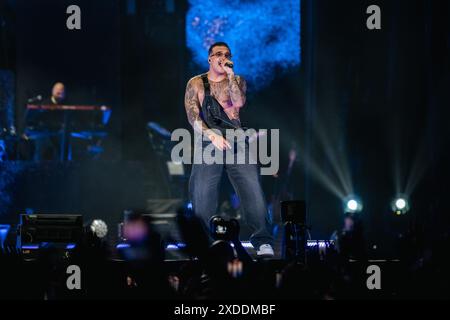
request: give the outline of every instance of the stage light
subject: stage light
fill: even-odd
[[[102,239],[107,235],[108,231],[107,225],[104,221],[99,219],[94,219],[90,225],[90,229],[94,235],[95,234],[98,238]]]
[[[356,211],[358,206],[358,204],[356,200],[349,200],[347,203],[347,208],[352,211]]]
[[[400,210],[404,209],[406,206],[406,201],[403,199],[397,199],[395,203],[396,207]]]
[[[350,196],[346,198],[344,202],[345,206],[344,211],[348,213],[353,213],[362,211],[363,206],[362,203],[357,197],[353,196]]]
[[[397,215],[402,215],[409,211],[410,208],[409,203],[406,197],[400,196],[399,196],[393,200],[391,204],[392,211]]]
[[[105,247],[107,243],[106,242],[106,237],[108,233],[108,226],[103,220],[99,219],[92,219],[84,224],[84,244],[88,246],[89,248],[94,249],[101,249]]]

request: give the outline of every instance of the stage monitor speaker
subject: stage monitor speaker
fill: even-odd
[[[17,240],[19,245],[28,244],[39,244],[44,242],[63,243],[78,243],[81,241],[83,234],[83,220],[81,215],[65,214],[20,214],[20,223],[18,227],[18,236]]]

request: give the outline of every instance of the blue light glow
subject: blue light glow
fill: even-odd
[[[3,162],[0,162],[0,214],[6,214],[12,201],[12,192],[14,189],[14,184],[18,175],[24,170],[25,166],[23,162],[17,161],[7,161]]]
[[[25,244],[21,246],[21,249],[26,250],[37,250],[41,248],[39,247],[44,247],[42,248],[48,247],[49,243],[45,242],[46,243],[41,243],[41,245],[37,244]],[[65,245],[65,249],[70,250],[72,250],[76,248],[76,244],[74,243],[67,243],[69,244]],[[52,246],[54,245],[53,243]]]
[[[39,249],[39,245],[38,244],[34,244],[32,245],[23,245],[22,244],[21,249],[26,250],[35,250]]]
[[[130,244],[124,243],[120,243],[116,245],[116,248],[119,249],[129,248],[130,246]]]
[[[0,224],[0,247],[3,247],[4,245],[4,241],[5,241],[7,236],[10,229],[10,225],[2,224]]]
[[[166,244],[166,249],[169,250],[178,250],[178,249],[186,247],[186,244],[184,243],[171,243],[167,245]],[[117,250],[118,249],[122,249],[129,248],[132,246],[130,244],[126,243],[120,243],[116,245]]]
[[[260,89],[269,84],[274,77],[275,72],[287,70],[300,64],[300,0],[287,0],[283,1],[271,0],[221,0],[211,1],[189,0],[190,7],[186,19],[186,31],[187,45],[192,51],[194,61],[203,68],[208,68],[207,58],[207,51],[210,45],[218,41],[224,41],[230,46],[236,73],[244,76],[253,89]]]

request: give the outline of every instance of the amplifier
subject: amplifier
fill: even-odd
[[[20,214],[20,223],[18,227],[18,235],[17,240],[19,245],[26,244],[38,244],[43,242],[78,243],[82,239],[83,231],[83,220],[81,215],[65,214]]]

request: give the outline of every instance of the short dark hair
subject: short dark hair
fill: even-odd
[[[231,50],[227,43],[223,42],[215,42],[215,43],[211,45],[208,51],[208,56],[210,56],[212,52],[212,50],[214,47],[221,46],[227,47],[230,52],[231,52]]]

